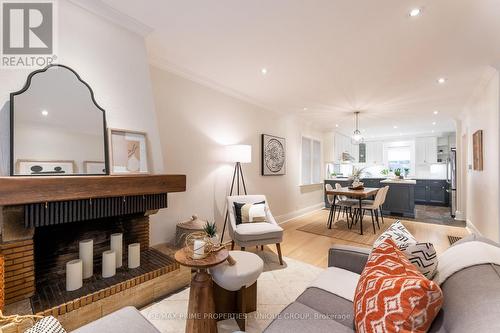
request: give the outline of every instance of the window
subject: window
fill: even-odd
[[[306,137],[302,137],[301,162],[301,185],[305,185],[316,184],[321,183],[321,142],[317,140]]]
[[[411,151],[409,146],[402,146],[398,147],[392,147],[388,148],[387,153],[388,166],[390,170],[402,169],[402,170],[406,169],[410,169]]]

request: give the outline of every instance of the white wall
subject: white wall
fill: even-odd
[[[82,78],[93,88],[97,102],[106,110],[108,127],[143,131],[147,132],[149,139],[151,163],[153,171],[159,172],[163,171],[163,159],[160,146],[153,101],[147,56],[143,37],[122,28],[65,0],[59,0],[58,5],[58,14],[59,24],[57,36],[59,47],[57,51],[58,62],[69,66],[79,73]],[[8,146],[8,125],[7,120],[9,93],[22,88],[30,71],[16,69],[0,70],[0,141],[0,174],[6,175],[9,171],[7,162]]]
[[[500,237],[499,188],[500,183],[499,170],[499,130],[500,94],[499,75],[498,71],[492,69],[485,75],[484,79],[465,108],[460,120],[461,131],[457,138],[459,152],[467,156],[461,156],[462,163],[460,171],[459,191],[462,191],[463,199],[460,209],[466,208],[466,219],[481,233],[487,237],[498,241]],[[472,134],[478,130],[483,130],[484,164],[484,171],[472,171]],[[467,146],[463,148],[460,142],[463,135]]]
[[[163,70],[156,67],[151,67],[152,78],[165,167],[166,173],[181,173],[187,175],[187,192],[169,196],[169,208],[159,213],[158,217],[164,223],[155,225],[152,231],[152,242],[156,243],[172,240],[175,234],[175,224],[180,220],[189,218],[194,213],[211,221],[216,220],[221,231],[225,210],[225,198],[229,190],[233,167],[224,161],[224,145],[241,143],[252,145],[252,164],[243,164],[243,170],[249,193],[266,195],[273,214],[283,220],[304,212],[313,207],[318,208],[322,201],[322,186],[299,187],[300,175],[300,157],[301,135],[307,135],[321,139],[323,134],[308,129],[297,117],[276,114]],[[265,177],[260,175],[260,137],[262,133],[285,137],[287,148],[287,174],[283,176],[269,176]]]
[[[157,173],[163,172],[163,159],[155,113],[147,55],[143,37],[111,22],[65,0],[59,0],[58,7],[59,30],[57,35],[59,47],[57,51],[58,63],[70,66],[92,87],[97,101],[106,111],[108,127],[143,131],[147,133],[149,141],[150,169]],[[30,71],[24,70],[10,69],[0,71],[0,176],[9,174],[8,163],[9,144],[8,129],[8,107],[9,93],[22,88]],[[157,229],[164,221],[152,218],[151,229]]]

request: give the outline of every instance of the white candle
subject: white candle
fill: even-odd
[[[109,250],[102,253],[102,277],[104,278],[108,278],[114,276],[116,273],[116,255],[115,251],[111,250]]]
[[[66,267],[66,291],[73,291],[78,289],[82,287],[83,283],[83,265],[81,259],[78,259],[67,262]]]
[[[123,234],[121,233],[116,233],[111,235],[111,242],[110,249],[115,251],[116,259],[116,268],[118,268],[122,267],[122,252]]]
[[[204,258],[205,252],[204,254],[205,242],[201,240],[194,240],[193,251],[194,249],[193,259],[200,259]]]
[[[83,240],[79,242],[79,257],[82,261],[83,267],[83,278],[85,279],[90,278],[93,274],[93,240],[91,239],[86,239],[88,240]]]
[[[140,243],[133,243],[128,245],[128,268],[131,269],[136,268],[140,266]]]

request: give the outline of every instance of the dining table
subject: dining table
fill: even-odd
[[[330,229],[332,228],[332,224],[336,207],[336,201],[338,196],[344,196],[350,198],[359,200],[359,214],[355,215],[360,226],[360,235],[363,235],[363,222],[362,205],[362,201],[367,199],[376,195],[380,188],[368,188],[354,189],[347,187],[343,187],[337,189],[327,190],[325,195],[333,195],[334,197],[333,202],[330,208],[331,212],[329,216],[328,227]],[[353,208],[358,208],[357,206]]]

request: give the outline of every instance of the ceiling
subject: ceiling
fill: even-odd
[[[349,134],[353,127],[353,111],[361,109],[360,124],[367,137],[391,136],[454,130],[454,118],[460,113],[489,66],[500,62],[500,0],[382,0],[378,1],[356,0],[224,0],[210,1],[188,0],[150,0],[146,6],[144,1],[124,0],[103,0],[108,5],[151,27],[152,31],[147,37],[148,51],[152,62],[241,97],[270,110],[300,115],[313,126],[323,130],[335,129]],[[423,9],[419,17],[409,17],[408,12],[415,7]],[[447,79],[445,84],[436,83],[441,76]],[[267,69],[266,76],[261,73],[262,67]]]

